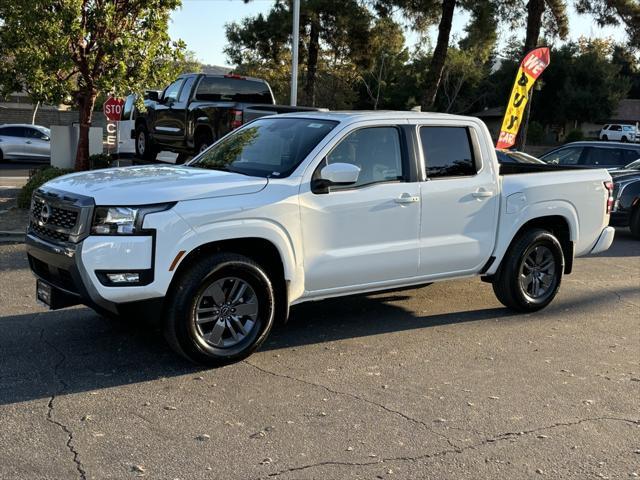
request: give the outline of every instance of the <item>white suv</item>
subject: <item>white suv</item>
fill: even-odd
[[[610,141],[633,142],[640,142],[640,133],[635,125],[617,124],[606,124],[599,133],[599,139],[605,141],[612,140]]]

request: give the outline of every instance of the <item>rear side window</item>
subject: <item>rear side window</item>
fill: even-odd
[[[464,127],[420,127],[420,136],[426,169],[428,178],[440,178],[464,176],[471,176],[477,174],[477,169],[470,136],[468,129]]]
[[[239,78],[213,77],[205,77],[200,82],[196,91],[196,99],[203,101],[228,101],[246,103],[273,104],[274,100],[268,85],[264,82]]]
[[[586,150],[583,162],[584,165],[589,166],[623,166],[628,163],[625,150],[614,148],[597,148],[591,147]]]
[[[20,137],[25,137],[25,131],[26,129],[22,127],[4,127],[0,132],[0,134],[5,136]]]
[[[184,84],[180,93],[179,100],[179,102],[184,102],[188,101],[189,97],[193,84],[194,81],[196,77],[191,77],[187,78]]]
[[[620,125],[612,125],[610,128],[610,130],[615,131],[621,131],[622,129]]]

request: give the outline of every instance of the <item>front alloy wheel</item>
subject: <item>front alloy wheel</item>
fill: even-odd
[[[196,311],[194,316],[195,328],[200,340],[214,347],[223,348],[233,347],[244,341],[249,336],[256,325],[258,312],[258,298],[252,287],[246,282],[238,278],[230,277],[225,277],[211,283],[198,297],[196,304]]]
[[[168,297],[164,323],[165,336],[172,348],[193,362],[213,366],[218,366],[241,360],[257,350],[267,337],[274,322],[276,307],[275,296],[271,281],[262,267],[251,259],[237,254],[218,253],[194,260],[180,272],[172,284],[172,294]]]

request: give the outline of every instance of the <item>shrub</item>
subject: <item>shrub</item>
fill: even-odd
[[[90,169],[95,169],[110,168],[112,159],[110,155],[103,153],[99,154],[94,154],[89,157],[89,161]]]
[[[582,130],[574,129],[569,131],[565,138],[565,142],[567,143],[571,142],[580,141],[584,139],[584,134]]]
[[[19,208],[29,208],[30,206],[31,198],[34,191],[48,181],[65,174],[73,172],[73,170],[63,169],[52,167],[47,167],[42,169],[38,169],[29,179],[27,183],[22,188],[17,197],[17,204]]]

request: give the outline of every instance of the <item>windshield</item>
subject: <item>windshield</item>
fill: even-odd
[[[632,162],[624,167],[624,169],[635,170],[640,170],[640,159],[636,160],[637,161]]]
[[[304,118],[264,118],[255,121],[238,130],[233,131],[190,162],[188,166],[210,169],[230,171],[247,175],[271,178],[282,178],[290,175],[311,151],[339,122]]]

